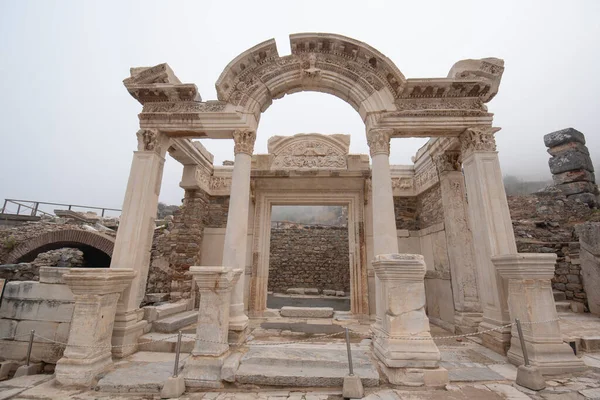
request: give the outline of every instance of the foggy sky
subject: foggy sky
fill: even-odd
[[[498,57],[505,60],[505,71],[498,95],[487,106],[495,115],[494,125],[503,128],[496,136],[503,174],[515,174],[527,179],[550,178],[542,135],[571,126],[584,133],[596,167],[600,159],[599,113],[600,75],[597,71],[600,60],[600,1],[504,1],[500,2],[416,1],[190,1],[0,1],[0,117],[0,199],[16,198],[120,208],[126,187],[141,107],[126,91],[121,81],[129,75],[129,68],[168,62],[182,82],[197,84],[203,100],[217,99],[214,83],[226,65],[240,53],[264,40],[275,37],[280,55],[290,54],[288,34],[302,32],[332,32],[368,43],[390,58],[407,78],[445,77],[455,61],[468,58]],[[351,133],[351,153],[368,153],[363,122],[351,106],[331,95],[303,92],[279,99],[261,116],[255,153],[266,153],[269,136],[302,133]],[[182,169],[177,162],[167,157],[160,201],[178,205],[184,193],[178,186]],[[426,139],[393,139],[391,164],[406,164]],[[233,158],[233,141],[202,140],[203,144],[215,155],[215,165]]]

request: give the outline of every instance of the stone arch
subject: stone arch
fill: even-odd
[[[242,107],[243,111],[254,114],[257,118],[269,107],[273,100],[298,91],[317,91],[331,94],[349,103],[365,120],[368,114],[396,110],[395,101],[401,94],[406,84],[406,79],[393,62],[371,46],[356,40],[336,34],[312,33],[290,34],[291,55],[279,57],[274,39],[263,42],[242,53],[229,63],[216,82],[218,100]]]
[[[113,238],[97,233],[87,231],[71,229],[49,232],[29,239],[17,246],[7,257],[5,262],[8,264],[31,261],[40,253],[50,250],[66,247],[89,248],[102,253],[109,258],[112,257],[113,250],[115,242]]]

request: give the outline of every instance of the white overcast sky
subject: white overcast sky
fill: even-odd
[[[224,67],[238,54],[270,37],[276,39],[280,55],[290,54],[288,34],[302,32],[329,32],[345,35],[370,44],[394,61],[406,78],[445,77],[454,62],[467,58],[499,57],[505,60],[505,71],[499,93],[487,106],[495,115],[495,126],[501,127],[497,140],[503,174],[515,174],[527,179],[549,179],[543,134],[570,126],[584,132],[596,167],[600,158],[600,1],[378,1],[374,0],[348,1],[128,1],[16,1],[0,0],[0,140],[0,199],[15,198],[120,208],[127,182],[141,105],[129,96],[122,84],[132,66],[152,66],[166,61],[182,81],[196,84],[204,100],[216,99],[214,84]],[[351,134],[351,153],[368,153],[362,120],[350,105],[331,95],[303,92],[275,101],[261,118],[255,152],[267,153],[266,142],[270,136],[312,132]],[[170,204],[179,204],[184,192],[178,187],[182,167],[168,157],[160,200]],[[391,163],[406,164],[425,139],[393,139]],[[202,141],[215,156],[215,165],[233,157],[232,141]]]

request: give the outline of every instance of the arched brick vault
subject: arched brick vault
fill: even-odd
[[[6,258],[5,263],[10,264],[16,263],[39,250],[46,249],[50,247],[55,248],[81,245],[93,247],[110,257],[112,256],[114,245],[114,239],[97,233],[87,231],[71,229],[44,233],[36,237],[31,238],[17,246]]]

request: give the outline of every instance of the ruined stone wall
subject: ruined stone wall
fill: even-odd
[[[165,230],[158,230],[153,241],[151,263],[146,290],[146,294],[164,294],[168,293],[171,300],[190,297],[192,289],[191,277],[186,274],[190,266],[200,265],[202,236],[211,197],[201,190],[186,190],[182,206],[174,212],[172,218],[167,218],[168,224]]]
[[[417,198],[413,196],[414,197],[394,197],[394,203],[396,222],[396,229],[418,230],[417,213]]]
[[[444,222],[443,206],[442,203],[441,188],[438,183],[417,196],[417,217],[418,229],[424,229],[433,225]]]
[[[206,227],[217,228],[225,228],[227,223],[228,210],[229,206],[229,196],[211,196],[209,202],[207,206],[207,210],[206,217],[204,222]]]
[[[276,229],[271,230],[268,290],[279,293],[284,292],[289,288],[317,288],[321,291],[326,289],[349,292],[350,288],[349,247],[347,227],[305,227],[298,228]]]
[[[560,190],[551,189],[527,196],[507,196],[517,245],[518,252],[549,253],[557,253],[557,263],[555,269],[555,275],[552,281],[553,290],[564,292],[568,300],[583,303],[587,306],[587,295],[583,285],[581,270],[580,251],[580,244],[575,227],[581,223],[600,218],[600,214],[591,209],[585,204],[573,198],[568,198]]]

